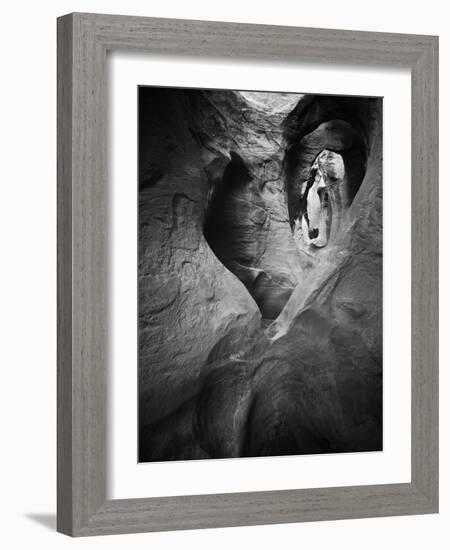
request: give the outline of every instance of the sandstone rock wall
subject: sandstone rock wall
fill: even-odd
[[[139,186],[139,387],[140,461],[370,450],[381,449],[382,371],[382,159],[381,100],[368,98],[334,98],[329,96],[248,94],[237,92],[140,88]],[[312,252],[296,245],[292,225],[302,186],[317,155],[325,148],[343,157],[349,199],[342,210],[339,230],[328,245]]]

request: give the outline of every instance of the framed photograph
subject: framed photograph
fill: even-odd
[[[58,531],[76,536],[430,513],[438,512],[438,37],[72,13],[58,19]]]

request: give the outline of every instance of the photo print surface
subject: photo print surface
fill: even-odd
[[[222,90],[166,88],[142,86],[138,88],[139,145],[138,278],[138,328],[139,462],[375,451],[382,450],[382,98]]]

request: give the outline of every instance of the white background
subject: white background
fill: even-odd
[[[371,519],[281,526],[268,526],[71,540],[54,532],[55,494],[55,449],[56,273],[56,38],[55,17],[70,11],[90,11],[142,15],[296,25],[381,31],[440,34],[441,98],[450,98],[450,43],[449,16],[442,1],[398,3],[384,0],[373,2],[323,0],[319,3],[304,3],[281,0],[266,3],[235,0],[225,2],[169,0],[163,2],[135,1],[91,1],[25,2],[18,0],[2,6],[1,61],[2,72],[0,109],[1,161],[0,229],[2,257],[1,290],[2,379],[0,400],[2,429],[1,490],[2,546],[9,548],[35,547],[52,548],[123,548],[214,548],[284,547],[366,549],[394,548],[400,544],[406,548],[448,548],[450,514],[450,412],[448,363],[449,301],[448,284],[441,287],[441,508],[439,516]],[[441,101],[441,207],[450,199],[445,160],[450,147],[450,140],[444,124],[449,122],[449,101]],[[442,208],[441,235],[442,248],[441,281],[449,279],[449,217]]]
[[[109,498],[127,498],[319,487],[410,482],[410,404],[411,400],[410,363],[411,334],[410,327],[410,275],[411,251],[409,246],[399,247],[395,235],[401,235],[405,242],[410,242],[410,200],[411,196],[410,175],[411,76],[409,70],[309,64],[285,65],[247,61],[202,59],[180,60],[172,57],[116,52],[108,58],[109,122],[109,170],[112,211],[112,229],[110,274],[114,275],[110,300],[112,316],[108,406],[109,436],[108,456],[111,461],[109,472]],[[280,457],[243,458],[236,460],[203,460],[137,464],[137,369],[129,369],[130,364],[137,364],[137,249],[137,186],[134,179],[137,172],[137,84],[267,89],[306,92],[312,81],[314,93],[326,93],[383,96],[383,228],[385,236],[383,251],[384,336],[383,341],[383,405],[384,411],[383,452],[350,453]]]

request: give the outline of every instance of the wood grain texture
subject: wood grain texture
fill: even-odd
[[[438,42],[437,37],[333,30],[87,14],[71,14],[58,19],[58,531],[74,536],[351,518],[436,512],[438,508],[438,360],[437,356],[438,312],[438,191]],[[139,499],[108,501],[106,497],[106,416],[108,349],[108,190],[106,168],[106,52],[110,49],[132,49],[151,53],[269,59],[279,62],[359,63],[373,65],[409,66],[412,75],[412,482],[401,484]]]
[[[438,293],[438,127],[438,42],[436,38],[422,53],[412,67],[412,224],[411,244],[412,254],[412,324],[411,328],[412,350],[412,479],[416,488],[431,499],[437,511],[438,503],[438,311],[439,306]]]
[[[57,223],[57,278],[58,282],[57,297],[57,360],[58,364],[57,377],[57,390],[58,394],[57,415],[58,442],[57,449],[57,530],[70,533],[72,523],[72,503],[73,499],[72,482],[72,443],[71,439],[72,409],[72,294],[71,290],[72,270],[72,233],[71,229],[72,209],[71,175],[72,165],[72,66],[71,58],[72,46],[72,24],[71,17],[59,19],[57,38],[58,49],[57,70],[58,92],[58,106],[57,173],[58,180],[57,195],[58,218]]]

